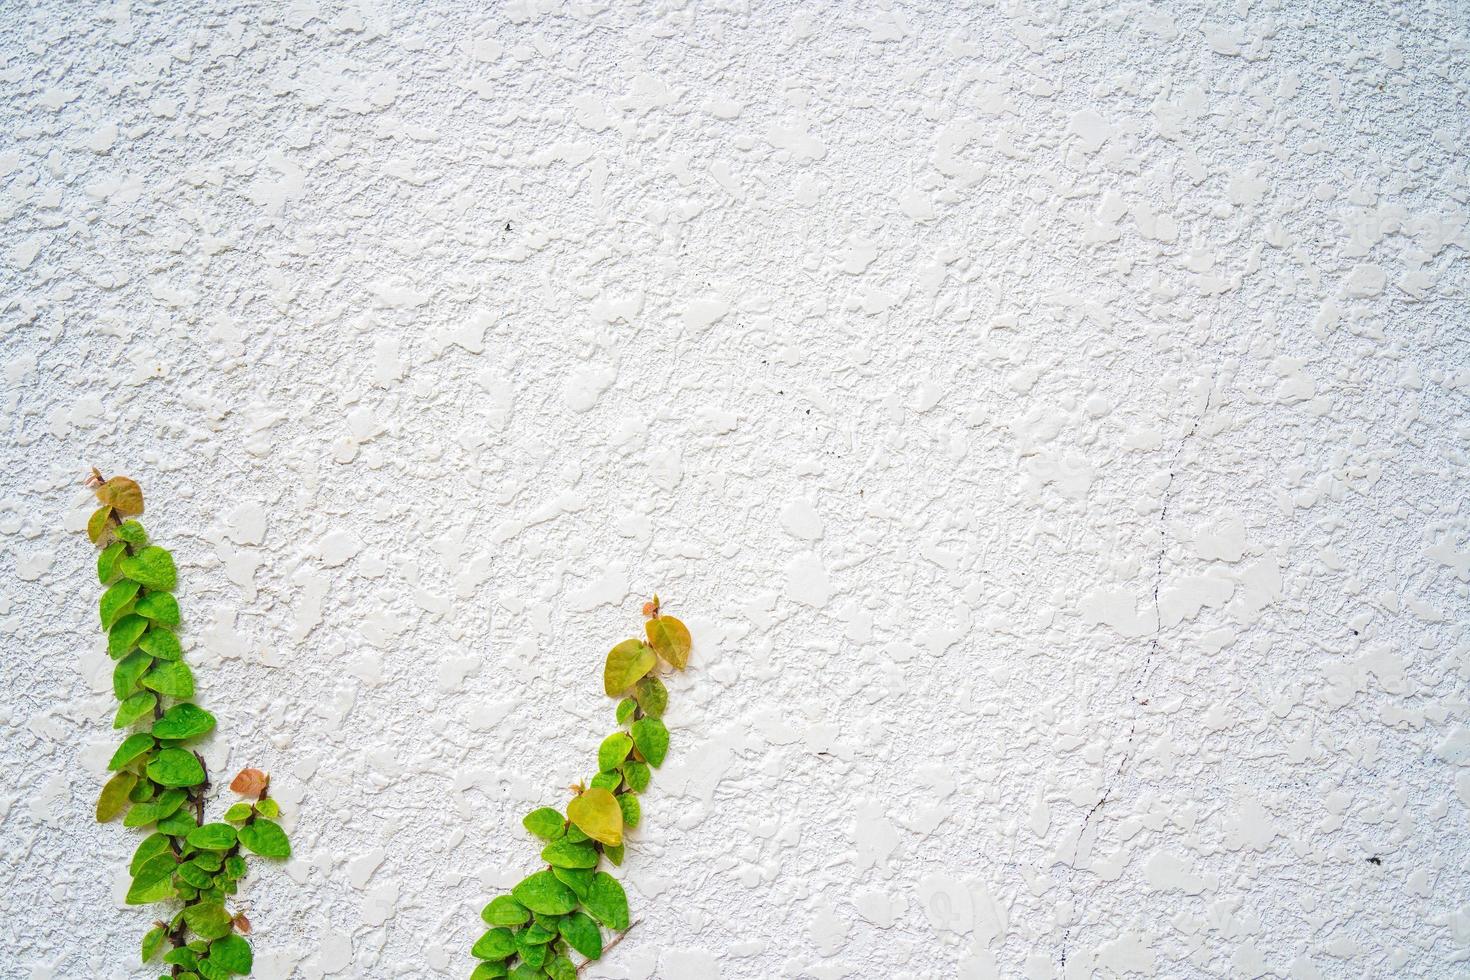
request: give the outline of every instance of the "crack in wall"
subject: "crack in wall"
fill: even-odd
[[[1168,543],[1166,521],[1179,461],[1212,406],[1218,371],[1212,369],[1205,402],[1194,422],[1182,436],[1169,464],[1167,480],[1162,492],[1158,522],[1159,542],[1152,592],[1155,622],[1143,664],[1130,692],[1130,700],[1133,710],[1126,744],[1118,766],[1099,799],[1084,815],[1070,858],[1067,885],[1070,895],[1076,874],[1075,863],[1080,852],[1081,843],[1095,815],[1108,801],[1133,758],[1138,722],[1138,706],[1149,704],[1149,699],[1139,700],[1139,692],[1146,682],[1160,644],[1160,635],[1163,629],[1160,598],[1164,561]],[[1071,925],[1064,930],[1060,946],[1060,967],[1065,970]]]

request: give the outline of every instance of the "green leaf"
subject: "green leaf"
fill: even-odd
[[[636,794],[630,792],[619,795],[617,799],[622,811],[625,827],[636,828],[641,820],[641,806]]]
[[[217,939],[230,933],[233,927],[232,918],[221,903],[201,903],[185,907],[183,911],[184,920],[189,929],[203,939],[208,940]]]
[[[220,852],[227,851],[237,842],[237,834],[235,828],[226,823],[214,822],[195,827],[187,836],[186,840],[191,847],[203,850]]]
[[[598,854],[592,843],[571,843],[564,838],[547,844],[541,853],[542,860],[553,867],[574,868],[594,868],[598,860]]]
[[[632,698],[624,698],[619,703],[616,710],[616,718],[618,725],[625,725],[633,715],[637,707],[637,701]]]
[[[126,543],[118,541],[108,546],[98,554],[97,563],[97,572],[100,583],[107,584],[118,572],[118,567],[121,560],[126,555]]]
[[[117,659],[130,652],[137,644],[139,639],[147,629],[148,621],[140,615],[128,614],[118,619],[108,632],[108,654],[113,659]]]
[[[102,628],[108,631],[127,610],[140,588],[139,582],[124,579],[111,586],[104,592],[99,601],[99,614]]]
[[[181,808],[169,816],[158,821],[157,827],[160,832],[173,836],[184,836],[197,825],[195,815],[185,808]]]
[[[244,877],[247,870],[247,866],[244,858],[237,854],[226,857],[224,864],[224,873],[227,879],[233,881]]]
[[[547,950],[544,944],[532,943],[528,941],[528,931],[522,931],[516,935],[517,952],[522,960],[522,966],[539,967],[547,957]],[[542,976],[538,971],[537,976]]]
[[[603,789],[614,792],[618,789],[622,781],[622,777],[619,771],[615,770],[611,772],[600,772],[592,778],[590,785],[595,788]]]
[[[191,859],[192,863],[213,874],[220,871],[224,862],[224,854],[217,852],[202,851],[194,854]]]
[[[523,824],[528,831],[543,840],[550,841],[563,835],[565,831],[565,822],[561,812],[549,807],[542,807],[526,815],[523,819]]]
[[[503,962],[483,962],[477,965],[470,976],[470,980],[499,980],[506,976],[506,968]]]
[[[577,969],[565,955],[558,955],[546,964],[544,968],[548,977],[552,980],[578,980]]]
[[[168,789],[153,800],[134,805],[124,820],[124,826],[129,827],[143,826],[165,818],[176,812],[188,796],[183,789]]]
[[[137,847],[130,862],[129,871],[130,875],[136,876],[140,868],[149,860],[160,855],[171,851],[171,843],[165,834],[155,833],[145,838]]]
[[[237,823],[245,821],[253,814],[254,810],[251,804],[242,802],[231,805],[223,816],[225,820]]]
[[[151,692],[143,691],[129,696],[119,707],[112,726],[116,729],[124,728],[152,712],[157,702],[156,696]]]
[[[194,679],[189,667],[182,661],[164,661],[156,664],[142,679],[143,686],[166,696],[183,700],[194,696]]]
[[[583,900],[584,905],[589,913],[605,926],[617,933],[628,929],[629,915],[626,894],[618,881],[606,872],[598,872],[595,876],[592,884]]]
[[[266,797],[261,799],[254,805],[256,810],[260,815],[269,819],[277,819],[280,815],[280,808],[278,803],[274,798]]]
[[[613,794],[605,789],[593,787],[574,798],[568,805],[568,819],[590,837],[606,845],[617,845],[621,843],[622,819],[621,811]]]
[[[212,886],[212,877],[208,872],[191,862],[186,862],[179,866],[178,872],[181,879],[187,884],[197,889],[204,889]]]
[[[175,705],[154,723],[151,733],[157,738],[173,740],[181,740],[195,737],[208,733],[216,726],[216,720],[212,714],[192,703],[184,702]]]
[[[136,775],[130,772],[119,772],[108,780],[101,791],[95,809],[96,820],[101,823],[109,822],[121,814],[129,805],[129,795],[137,781]]]
[[[521,963],[514,968],[507,976],[507,980],[543,980],[544,975],[540,969],[527,963]]]
[[[165,852],[146,861],[136,872],[125,899],[127,905],[142,905],[164,900],[174,896],[173,876],[178,868],[171,852]]]
[[[510,895],[503,895],[495,898],[482,909],[482,919],[488,924],[494,926],[513,926],[522,924],[530,920],[530,912]]]
[[[154,781],[166,787],[190,787],[204,783],[206,776],[203,766],[192,751],[178,748],[167,748],[160,751],[147,766],[147,775]]]
[[[664,684],[657,676],[651,674],[641,679],[636,686],[635,693],[638,703],[645,714],[654,718],[661,718],[666,710],[668,699],[668,691]]]
[[[121,571],[127,578],[135,581],[150,589],[168,592],[175,588],[177,575],[173,556],[166,550],[155,545],[144,548],[134,555],[123,560],[121,566]]]
[[[120,702],[130,697],[140,680],[153,662],[150,656],[136,649],[117,663],[114,669],[113,682],[114,694]]]
[[[136,613],[162,625],[171,627],[179,625],[181,618],[178,603],[174,596],[167,592],[150,592],[137,601],[134,609]]]
[[[241,843],[252,852],[262,856],[274,858],[288,858],[291,852],[288,838],[282,829],[270,820],[257,818],[239,829],[238,834]]]
[[[141,960],[145,964],[156,957],[163,946],[167,935],[166,928],[160,925],[152,928],[144,936],[141,945]]]
[[[569,912],[577,906],[577,899],[575,894],[549,871],[543,871],[530,875],[514,887],[513,894],[516,900],[531,911],[551,915],[557,915]]]
[[[642,792],[646,790],[651,781],[651,769],[647,764],[636,760],[629,760],[622,767],[625,779],[629,786],[636,792]]]
[[[633,746],[633,741],[629,735],[621,731],[608,736],[601,744],[598,751],[598,765],[600,770],[604,772],[616,769],[628,756]]]
[[[620,866],[623,862],[625,850],[623,845],[612,846],[604,847],[603,853],[614,866]]]
[[[585,895],[592,882],[594,874],[591,869],[553,867],[552,871],[555,877],[571,888],[574,893],[580,898]]]
[[[613,697],[619,696],[650,670],[657,663],[654,651],[640,640],[628,639],[613,648],[607,656],[604,672],[604,684],[607,695]]]
[[[156,785],[146,778],[140,780],[133,790],[129,795],[129,799],[134,803],[142,803],[151,800],[155,795],[157,789]]]
[[[513,932],[509,928],[498,927],[491,929],[482,935],[472,948],[472,955],[483,960],[503,960],[517,951]]]
[[[686,626],[679,619],[664,616],[647,621],[645,627],[649,642],[660,658],[682,671],[687,665],[692,645],[692,639]]]
[[[669,743],[669,733],[663,722],[658,718],[646,717],[635,722],[632,727],[632,736],[637,749],[646,761],[654,768],[659,767],[667,754]]]
[[[168,661],[175,661],[181,659],[183,653],[180,643],[175,634],[164,628],[151,629],[139,638],[138,644],[145,652],[159,660]]]
[[[147,534],[142,524],[135,520],[124,520],[116,530],[117,537],[135,547],[141,547],[147,543]]]
[[[577,843],[589,840],[589,837],[574,825],[569,824],[566,828],[566,839],[573,843]]]
[[[152,750],[155,744],[153,736],[148,733],[140,732],[128,736],[119,746],[111,758],[108,765],[109,771],[118,771],[142,755]]]
[[[560,925],[560,933],[572,948],[590,960],[600,959],[603,948],[601,930],[595,921],[585,913],[578,911],[564,917]]]
[[[164,956],[164,962],[173,965],[179,965],[191,969],[197,965],[198,959],[196,951],[186,946],[177,947]],[[175,925],[182,923],[182,912],[175,919]],[[198,944],[202,949],[204,944]]]
[[[232,933],[215,941],[209,948],[209,962],[214,965],[236,975],[248,975],[253,967],[253,953],[248,941],[239,935]]]

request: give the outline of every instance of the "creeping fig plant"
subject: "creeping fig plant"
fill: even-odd
[[[251,972],[253,956],[248,940],[249,920],[225,907],[247,869],[242,851],[273,858],[288,858],[291,846],[276,820],[281,813],[277,802],[268,796],[269,778],[257,769],[243,769],[230,786],[246,799],[229,807],[222,822],[204,822],[205,794],[210,785],[203,758],[188,744],[215,729],[215,717],[192,702],[195,682],[176,635],[182,618],[175,598],[176,568],[171,553],[151,543],[136,517],[144,512],[143,495],[137,483],[126,477],[103,478],[94,469],[91,483],[100,504],[88,523],[89,538],[101,548],[96,569],[105,589],[98,607],[114,667],[113,686],[119,705],[112,727],[131,730],[112,756],[108,769],[114,773],[102,789],[95,811],[101,823],[123,816],[124,826],[153,829],[138,845],[129,868],[132,880],[125,902],[138,905],[177,900],[183,904],[169,919],[156,922],[141,941],[143,963],[160,958],[170,969],[159,980],[222,980]]]
[[[658,596],[644,606],[646,640],[630,639],[616,645],[607,656],[603,678],[606,695],[620,699],[616,709],[617,724],[628,728],[609,735],[598,747],[597,772],[587,785],[575,785],[564,815],[552,807],[537,808],[523,818],[525,828],[545,843],[540,856],[546,867],[527,876],[507,894],[494,898],[481,912],[489,928],[473,946],[472,954],[480,960],[470,979],[575,980],[580,967],[571,961],[573,951],[593,961],[621,940],[621,934],[604,946],[603,927],[619,935],[630,928],[628,902],[619,881],[599,867],[604,857],[615,866],[623,863],[625,831],[635,828],[642,818],[639,796],[650,784],[651,769],[661,766],[669,747],[669,734],[662,720],[669,693],[655,671],[660,661],[683,671],[691,651],[690,631],[678,619],[660,615]]]

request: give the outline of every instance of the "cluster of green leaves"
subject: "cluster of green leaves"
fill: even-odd
[[[232,805],[221,822],[204,823],[204,794],[210,785],[203,760],[189,745],[215,728],[215,717],[191,701],[195,683],[176,634],[182,618],[174,595],[177,568],[170,552],[151,543],[136,517],[145,510],[139,484],[123,476],[104,481],[94,470],[93,484],[100,506],[88,522],[89,538],[102,549],[97,560],[98,579],[105,587],[98,609],[114,668],[113,690],[120,703],[113,728],[130,730],[109,761],[110,776],[96,804],[96,819],[104,823],[122,816],[125,827],[153,828],[132,856],[127,904],[141,905],[178,899],[183,905],[169,920],[156,922],[141,941],[143,963],[159,958],[172,969],[159,979],[220,980],[250,973],[253,957],[246,918],[225,909],[247,869],[242,850],[268,857],[288,858],[291,847],[277,821],[279,804],[268,796],[268,776],[246,768],[231,785],[250,799]]]
[[[598,770],[588,784],[571,787],[576,794],[563,813],[552,807],[541,807],[524,817],[524,827],[545,843],[540,856],[547,866],[525,878],[508,894],[494,898],[481,913],[489,928],[474,945],[471,953],[480,960],[470,979],[575,980],[579,969],[570,958],[573,951],[592,961],[604,953],[603,927],[620,934],[630,927],[627,899],[620,882],[599,867],[603,858],[620,867],[624,858],[624,831],[637,827],[641,819],[640,794],[649,786],[652,769],[660,766],[668,752],[669,734],[662,720],[669,694],[655,671],[660,661],[682,671],[687,664],[691,647],[690,631],[677,619],[659,615],[658,596],[645,606],[647,640],[628,639],[609,652],[603,673],[606,695],[620,699],[615,713],[620,730],[603,739],[598,752]]]

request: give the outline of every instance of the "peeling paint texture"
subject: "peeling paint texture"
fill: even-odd
[[[258,978],[467,977],[479,906],[535,864],[518,818],[587,774],[613,713],[599,686],[602,658],[655,590],[698,639],[690,671],[671,680],[671,758],[652,786],[623,873],[639,925],[589,978],[1452,977],[1470,971],[1470,168],[1470,8],[1463,2],[764,2],[262,3],[41,1],[7,5],[0,42],[0,298],[5,432],[0,512],[3,780],[0,790],[0,976],[130,980],[147,914],[120,904],[135,832],[90,821],[115,734],[80,480],[90,464],[143,482],[149,528],[179,555],[188,652],[220,729],[205,746],[212,772],[269,768],[298,852],[285,867],[257,865],[240,900],[256,927]]]

